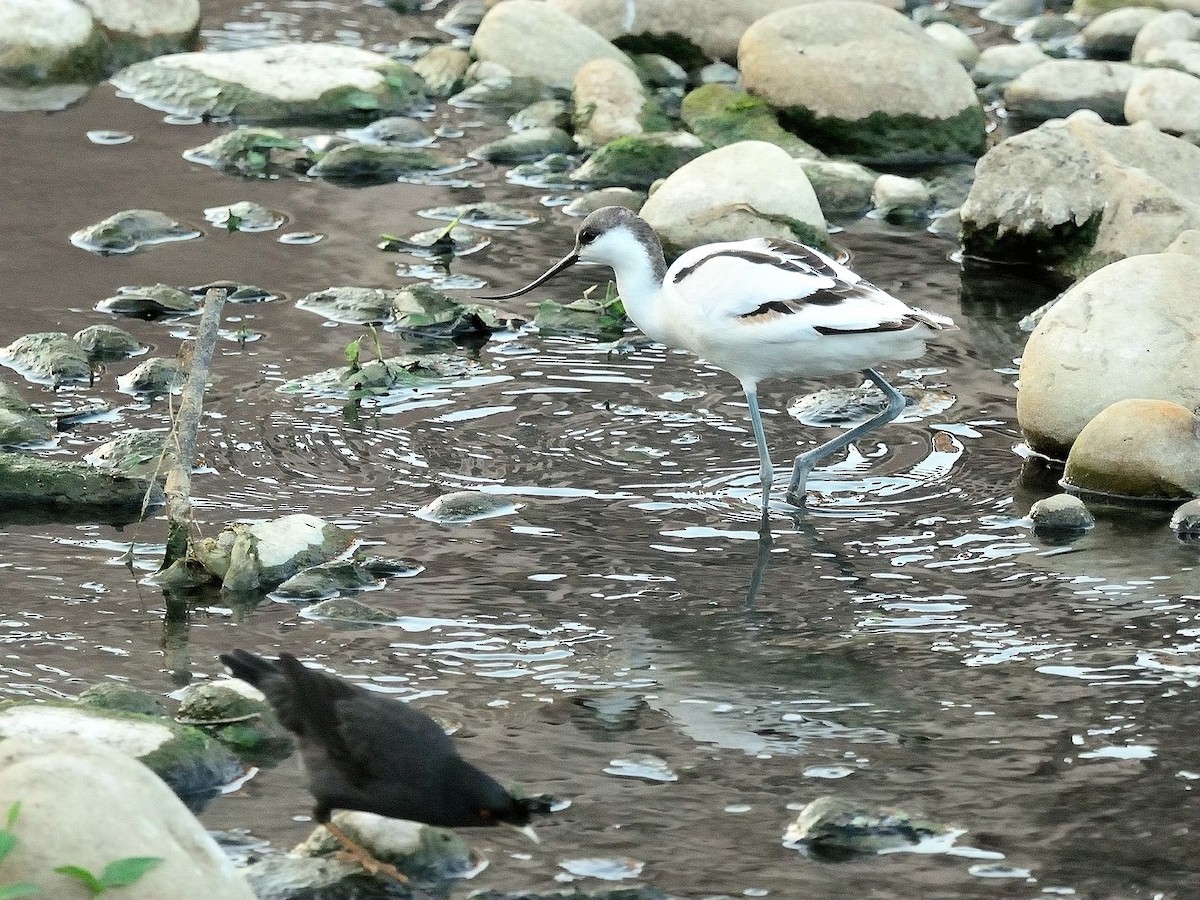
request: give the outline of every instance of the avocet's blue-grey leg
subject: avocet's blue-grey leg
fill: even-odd
[[[760,458],[760,479],[762,487],[762,509],[765,515],[768,508],[770,493],[773,481],[773,470],[756,395],[756,385],[752,383],[742,383]]]
[[[907,400],[877,372],[869,368],[863,370],[863,375],[881,389],[888,401],[888,405],[882,412],[865,422],[829,441],[799,455],[794,462],[792,477],[786,496],[788,502],[796,506],[803,506],[805,501],[805,486],[807,478],[815,464],[825,457],[842,449],[864,435],[897,417],[904,410]]]

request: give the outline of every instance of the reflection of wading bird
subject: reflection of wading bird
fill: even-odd
[[[495,780],[460,757],[450,737],[433,719],[408,705],[304,666],[293,656],[284,652],[276,663],[239,649],[219,657],[235,676],[261,689],[283,725],[296,735],[310,790],[316,801],[313,816],[371,873],[382,871],[400,881],[408,880],[397,869],[376,859],[329,820],[333,809],[356,810],[443,827],[491,826],[502,823],[526,827],[533,813],[551,812],[551,802],[545,798],[515,798]]]
[[[956,328],[949,318],[908,307],[823,254],[801,244],[772,238],[709,244],[688,250],[667,268],[659,238],[645,221],[625,208],[604,207],[590,214],[580,226],[574,250],[523,289],[482,299],[503,300],[524,294],[577,262],[611,266],[626,313],[647,336],[670,346],[685,348],[737,377],[744,390],[759,453],[764,515],[767,509],[773,473],[756,395],[758,382],[766,378],[824,376],[859,370],[887,396],[888,407],[874,418],[796,457],[786,499],[795,505],[803,505],[805,481],[816,462],[899,415],[906,400],[872,367],[884,360],[912,359],[925,354],[925,341],[932,332]]]

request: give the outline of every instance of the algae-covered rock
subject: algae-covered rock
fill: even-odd
[[[396,620],[395,614],[373,607],[354,599],[345,597],[335,597],[314,603],[303,610],[302,615],[307,619],[351,623],[357,625],[374,625],[390,623]]]
[[[1036,501],[1030,509],[1029,517],[1034,524],[1035,531],[1055,533],[1081,533],[1094,527],[1095,519],[1081,499],[1069,494],[1058,494]]]
[[[112,82],[142,104],[180,115],[226,117],[241,121],[272,122],[319,119],[343,119],[407,111],[424,101],[423,83],[410,67],[381,54],[342,44],[324,43],[293,43],[234,50],[173,54],[133,65],[113,75]]]
[[[715,83],[702,86],[684,96],[680,114],[684,122],[693,133],[712,146],[719,147],[747,140],[763,141],[775,144],[793,157],[804,159],[823,159],[825,154],[780,125],[776,111],[764,100],[729,85]]]
[[[947,833],[947,829],[930,821],[915,817],[902,810],[883,808],[868,808],[840,798],[826,796],[814,800],[801,810],[797,818],[787,829],[784,836],[784,845],[790,847],[805,846],[814,852],[835,855],[871,854],[914,846],[924,840]]]
[[[101,301],[95,307],[99,311],[148,319],[171,316],[199,314],[201,308],[197,298],[190,292],[163,284],[144,286],[121,286],[116,294]]]
[[[50,739],[66,735],[80,735],[136,758],[162,778],[193,812],[201,809],[219,793],[220,788],[242,774],[242,767],[228,751],[197,729],[180,725],[160,717],[108,710],[62,702],[29,703],[8,701],[0,704],[0,739],[19,737]]]
[[[287,579],[272,592],[275,597],[291,600],[324,600],[345,592],[353,592],[378,587],[382,582],[379,578],[356,560],[343,560],[309,567]],[[395,616],[388,615],[389,620]]]
[[[101,255],[131,253],[143,247],[161,243],[194,239],[202,235],[199,230],[183,225],[164,213],[154,210],[132,209],[117,213],[95,224],[74,232],[70,237],[71,243],[78,247]]]
[[[119,682],[102,682],[88,688],[80,694],[76,702],[80,705],[100,709],[140,714],[144,716],[163,717],[167,716],[167,709],[161,698],[155,695]]]
[[[90,382],[92,375],[91,364],[87,354],[77,341],[63,332],[39,332],[20,337],[0,350],[0,363],[14,369],[31,381],[57,386],[72,382]]]
[[[231,131],[220,135],[207,143],[184,152],[185,159],[218,169],[251,177],[267,178],[279,173],[302,174],[310,169],[315,159],[314,152],[300,142],[275,129],[251,126],[240,126]]]
[[[341,366],[289,381],[278,389],[285,393],[309,393],[346,398],[353,394],[359,396],[385,393],[393,389],[418,387],[448,379],[460,378],[478,370],[479,364],[460,357],[438,353],[409,354],[382,360],[373,360],[358,366]]]
[[[175,463],[176,457],[174,451],[168,444],[169,433],[164,430],[147,430],[135,429],[124,433],[102,444],[85,457],[90,464],[110,472],[131,476],[165,478],[168,471]]]
[[[127,393],[142,395],[161,395],[179,393],[187,379],[187,373],[178,358],[166,358],[154,357],[145,360],[137,365],[133,370],[118,377],[117,382],[120,390]]]
[[[494,308],[477,304],[462,304],[453,298],[426,285],[416,284],[398,291],[392,299],[392,322],[397,330],[424,337],[463,338],[474,336],[486,337],[503,325],[500,316]]]
[[[284,215],[252,201],[239,201],[232,204],[205,208],[204,213],[206,220],[231,232],[235,231],[253,233],[274,230],[280,227],[287,220]]]
[[[571,180],[595,187],[619,186],[646,189],[659,179],[667,176],[703,153],[703,143],[692,134],[680,132],[661,132],[615,139],[599,149],[581,166],[571,174]]]
[[[142,518],[144,508],[151,511],[163,503],[163,495],[158,486],[144,479],[127,477],[100,471],[84,463],[40,459],[21,454],[0,452],[0,520],[8,522],[69,521],[90,521],[110,523],[128,523]]]
[[[473,158],[498,164],[506,164],[524,162],[541,159],[549,155],[559,153],[571,153],[577,149],[574,140],[565,130],[555,127],[542,127],[523,130],[484,144],[469,153]]]
[[[175,718],[178,723],[201,728],[248,764],[259,766],[272,766],[289,756],[295,748],[293,737],[280,722],[260,691],[236,678],[190,685],[183,693]]]
[[[841,160],[818,159],[803,159],[801,166],[825,216],[831,218],[859,217],[871,207],[875,184],[880,174],[857,163]]]
[[[458,491],[440,496],[414,513],[417,517],[443,525],[459,525],[499,516],[513,514],[523,506],[511,498],[500,494],[485,493],[477,491]]]
[[[104,361],[121,359],[137,354],[145,348],[128,332],[115,326],[106,324],[99,324],[86,327],[75,334],[73,338],[87,353],[91,361]]]
[[[356,143],[336,147],[324,155],[306,173],[311,177],[348,180],[390,180],[422,174],[446,173],[462,167],[462,160],[449,157],[429,149],[381,144],[366,144]]]
[[[339,811],[332,816],[335,824],[379,859],[396,865],[403,871],[414,875],[447,878],[466,873],[479,863],[467,842],[452,831],[403,820],[392,819],[370,813],[354,811]],[[336,853],[342,847],[324,827],[318,827],[293,852],[301,856],[319,857]]]
[[[543,301],[538,307],[534,322],[539,331],[548,334],[571,334],[589,336],[601,339],[616,339],[624,330],[632,325],[618,296],[611,292],[602,298],[585,297],[566,303],[550,300]]]
[[[436,45],[412,64],[413,70],[424,79],[428,93],[433,97],[445,100],[463,88],[466,73],[471,63],[470,53],[462,49],[448,45]]]
[[[53,434],[49,421],[38,414],[36,410],[22,399],[16,390],[4,382],[0,380],[0,446],[14,446],[41,443],[49,440]]]
[[[314,312],[331,321],[349,324],[382,324],[390,319],[395,290],[346,286],[339,286],[311,293],[296,301],[297,308]]]
[[[256,524],[233,524],[226,527],[217,538],[207,538],[194,545],[196,556],[207,570],[222,580],[223,589],[234,593],[267,590],[281,583],[304,568],[334,559],[349,550],[356,541],[354,533],[307,514],[296,514]]]

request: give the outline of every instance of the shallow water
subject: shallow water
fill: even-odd
[[[279,392],[284,380],[344,363],[344,345],[365,332],[294,309],[294,299],[334,284],[394,286],[401,257],[376,251],[378,237],[432,228],[419,209],[486,198],[538,211],[539,224],[494,234],[492,247],[454,263],[499,290],[522,284],[569,248],[574,223],[486,164],[459,174],[484,188],[392,184],[357,190],[301,180],[243,181],[182,160],[181,153],[223,131],[222,125],[174,125],[101,86],[69,111],[0,118],[5,225],[0,264],[0,344],[25,333],[113,321],[169,357],[196,323],[114,319],[92,308],[121,285],[238,279],[283,295],[274,302],[226,307],[226,326],[261,332],[260,341],[220,343],[200,444],[207,470],[193,481],[197,519],[208,534],[227,521],[309,512],[355,528],[380,551],[426,567],[361,599],[396,614],[396,624],[357,629],[303,617],[300,606],[275,601],[231,609],[215,594],[182,611],[139,580],[157,565],[165,525],[157,518],[136,526],[5,525],[1,528],[3,697],[72,697],[94,682],[115,678],[161,694],[222,671],[215,654],[238,645],[268,653],[288,650],[458,723],[462,753],[505,780],[571,799],[572,806],[541,827],[538,847],[509,832],[468,834],[493,864],[455,895],[480,887],[548,889],[567,879],[595,889],[595,873],[636,875],[678,896],[1194,897],[1199,656],[1195,551],[1176,544],[1161,515],[1104,512],[1095,531],[1067,546],[1041,540],[1022,518],[1032,501],[1055,490],[1052,474],[1021,472],[1013,366],[1025,339],[1015,323],[1054,290],[1018,271],[961,271],[947,241],[865,220],[836,236],[863,275],[914,305],[955,316],[961,327],[912,366],[884,366],[895,382],[953,396],[952,406],[891,424],[814,475],[812,509],[802,524],[776,514],[769,549],[757,537],[757,460],[740,393],[732,377],[630,333],[618,345],[519,331],[500,335],[477,352],[482,374],[365,407],[353,425],[332,400]],[[903,808],[964,830],[949,852],[897,853],[835,865],[783,846],[782,834],[800,806],[824,793]],[[205,35],[224,46],[288,37],[340,39],[384,47],[432,24],[351,3],[208,4]],[[244,828],[282,850],[308,833],[308,800],[294,759],[256,776],[203,814],[210,829]],[[119,210],[144,205],[203,228],[203,239],[98,258],[68,244],[69,233]],[[123,428],[167,426],[171,410],[115,391],[127,363],[111,366],[92,388],[23,391],[41,405],[100,397],[119,408],[119,421],[78,426],[48,452],[76,459]],[[828,433],[787,417],[793,399],[852,378],[764,385],[761,397],[777,464]],[[245,198],[287,213],[284,229],[328,235],[311,246],[279,243],[279,232],[234,235],[203,224],[203,209]],[[522,504],[515,513],[449,529],[412,515],[442,493],[469,487],[506,494]],[[500,132],[481,112],[438,109],[430,125],[446,119],[467,132],[441,146],[460,155]],[[583,271],[535,295],[570,299],[591,282]],[[91,143],[87,131],[132,133],[130,143]],[[397,335],[381,335],[387,355],[404,350]]]

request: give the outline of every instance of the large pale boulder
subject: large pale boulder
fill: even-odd
[[[1162,10],[1151,6],[1131,6],[1118,8],[1104,13],[1087,24],[1078,36],[1078,43],[1088,57],[1121,60],[1129,59],[1134,41],[1142,27],[1163,14]]]
[[[1133,256],[1099,270],[1065,292],[1043,317],[1029,339],[1022,358],[1017,406],[1018,422],[1031,449],[1061,460],[1086,424],[1102,410],[1120,400],[1135,398],[1169,401],[1194,410],[1200,404],[1200,303],[1196,302],[1196,287],[1200,282],[1200,258],[1179,252]]]
[[[1138,31],[1131,49],[1131,60],[1135,63],[1145,62],[1148,54],[1154,49],[1174,40],[1200,40],[1200,20],[1184,10],[1172,10],[1150,20]]]
[[[1027,70],[1051,58],[1035,44],[1017,44],[998,44],[987,47],[982,50],[978,59],[971,70],[971,75],[975,83],[980,86],[1010,82]]]
[[[1081,109],[1092,110],[1108,121],[1123,122],[1125,96],[1140,69],[1132,64],[1072,59],[1050,59],[1020,73],[1004,90],[1004,100],[1011,114],[1027,119],[1040,120],[1065,117]]]
[[[408,66],[379,53],[340,44],[326,43],[294,43],[227,51],[210,51],[174,54],[134,64],[116,73],[111,80],[115,86],[146,106],[181,115],[229,117],[240,120],[283,122],[296,119],[361,117],[365,111],[381,114],[407,111],[424,100],[423,80]]]
[[[652,48],[686,64],[696,58],[734,60],[741,35],[755,21],[778,10],[797,5],[807,0],[738,0],[734,2],[715,2],[711,0],[639,0],[635,4],[625,0],[547,0],[547,5],[571,15],[610,40],[633,38],[639,47]],[[876,0],[893,8],[903,8],[903,3],[890,0]]]
[[[1127,127],[1105,124],[1094,114],[1081,111],[1064,120],[1054,120],[1000,142],[979,161],[971,190],[961,209],[963,248],[969,256],[1051,266],[1068,276],[1080,277],[1120,258],[1162,251],[1182,232],[1200,225],[1200,147],[1163,133],[1145,123]]]
[[[566,13],[536,0],[508,0],[487,11],[472,39],[471,53],[479,60],[502,65],[514,75],[535,78],[549,86],[566,90],[570,89],[579,70],[586,63],[594,59],[609,58],[632,68],[633,64],[626,55],[598,33]]]
[[[1200,40],[1172,40],[1160,45],[1150,48],[1145,57],[1145,64],[1152,66],[1178,70],[1195,76],[1200,77]]]
[[[1169,401],[1134,398],[1116,402],[1099,413],[1084,427],[1072,447],[1065,466],[1064,483],[1076,489],[1116,496],[1142,499],[1169,500],[1200,496],[1200,418],[1190,409]]]
[[[801,163],[775,144],[759,141],[743,141],[708,152],[669,175],[649,198],[639,214],[654,227],[669,251],[678,252],[704,243],[762,237],[798,240],[821,247],[827,240],[825,219]]]
[[[659,110],[659,121],[648,128],[643,120],[643,112],[652,113],[657,107],[649,98],[635,71],[615,60],[606,57],[587,62],[577,71],[573,84],[575,138],[581,147],[595,149],[617,138],[642,134],[648,130],[664,130],[668,123]],[[652,127],[656,124],[664,127]]]
[[[205,569],[222,580],[223,589],[233,592],[245,592],[270,589],[305,568],[335,559],[350,550],[357,541],[354,533],[309,514],[293,514],[272,520],[251,524],[236,523],[228,526],[215,538],[207,538],[195,545],[195,551]]]
[[[739,45],[738,58],[744,89],[777,107],[784,125],[826,152],[849,155],[863,162],[925,162],[980,154],[985,142],[984,116],[971,79],[952,52],[928,36],[918,25],[896,12],[874,4],[831,0],[786,8],[757,20],[746,30]]]
[[[1131,122],[1147,121],[1162,131],[1181,134],[1200,131],[1200,78],[1190,74],[1170,69],[1152,69],[1139,73],[1134,79],[1124,101],[1124,113],[1127,120]]]
[[[67,864],[99,873],[116,860],[133,857],[156,857],[163,860],[131,885],[112,891],[126,900],[253,900],[254,893],[206,830],[153,772],[126,754],[77,734],[50,740],[15,738],[0,743],[0,797],[5,798],[5,814],[13,801],[20,801],[19,814],[10,829],[18,840],[4,858],[4,883],[29,882],[43,887],[45,896],[61,900],[87,900],[95,894],[80,881],[54,870]]]

